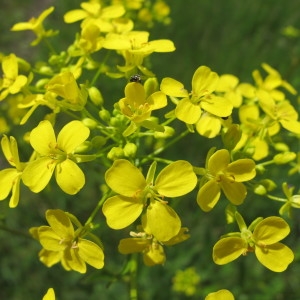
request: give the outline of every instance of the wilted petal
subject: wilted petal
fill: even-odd
[[[143,190],[146,186],[146,181],[143,175],[140,170],[127,160],[123,159],[118,159],[120,160],[115,160],[111,168],[108,169],[105,174],[105,180],[109,187],[115,192],[127,197],[131,197],[138,196],[137,193]]]
[[[73,195],[79,192],[80,189],[84,186],[85,182],[85,176],[81,169],[80,169],[76,163],[69,159],[67,159],[62,162],[58,164],[57,165],[55,172],[55,176],[57,183],[64,192],[68,194]]]
[[[260,263],[266,267],[267,268],[275,272],[282,272],[286,270],[288,266],[294,259],[294,254],[292,250],[288,247],[285,245],[281,243],[274,243],[276,244],[269,245],[265,247],[260,247],[256,246],[255,248],[255,252],[256,256]]]
[[[143,208],[143,203],[139,202],[132,198],[125,197],[118,195],[109,198],[106,200],[102,208],[103,214],[105,215],[108,226],[114,229],[121,229],[126,227],[133,223],[139,216],[142,212]]]
[[[227,238],[223,238],[216,243],[213,248],[213,259],[215,263],[219,265],[223,265],[228,263],[236,259],[244,253],[246,253],[247,249],[247,244],[242,238],[238,237],[225,237]]]
[[[194,189],[197,183],[197,177],[193,171],[192,165],[186,161],[180,160],[172,163],[163,169],[158,175],[155,182],[155,187],[160,194],[167,197],[176,197],[184,195],[188,193]]]
[[[214,208],[219,199],[221,194],[220,187],[215,180],[210,180],[201,187],[197,195],[197,202],[200,207],[203,211],[207,212]]]

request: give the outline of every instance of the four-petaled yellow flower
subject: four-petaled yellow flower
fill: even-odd
[[[49,30],[46,31],[44,28],[43,23],[47,16],[51,14],[54,10],[54,7],[50,7],[41,13],[41,15],[37,18],[32,18],[27,22],[23,22],[15,24],[11,29],[13,31],[17,31],[30,30],[32,31],[36,34],[37,38],[30,44],[33,46],[37,45],[43,38],[52,36],[57,34],[57,31]]]
[[[178,119],[188,124],[196,124],[199,120],[203,111],[207,111],[209,113],[218,117],[228,117],[232,112],[233,106],[231,101],[221,96],[217,96],[214,92],[218,86],[219,76],[209,68],[205,66],[200,66],[195,72],[192,79],[192,92],[189,94],[187,90],[185,90],[183,84],[176,80],[171,78],[164,78],[161,83],[161,90],[169,96],[183,98],[177,102],[177,105],[175,109],[175,114]]]
[[[236,215],[241,233],[231,233],[231,235],[220,239],[213,247],[213,259],[216,264],[221,265],[226,264],[249,252],[254,252],[259,262],[267,268],[275,272],[281,272],[285,271],[289,264],[293,261],[294,257],[293,251],[285,245],[279,242],[279,241],[283,239],[289,234],[290,230],[289,226],[282,218],[275,216],[268,217],[264,219],[260,218],[257,219],[247,228],[241,216],[237,212]]]
[[[164,264],[166,257],[164,251],[163,245],[171,246],[184,241],[189,238],[189,234],[187,234],[187,228],[181,228],[178,234],[174,237],[167,241],[160,241],[155,238],[152,234],[148,233],[142,231],[137,233],[133,232],[130,232],[131,238],[121,239],[118,248],[119,252],[123,254],[138,253],[143,253],[143,260],[145,265],[149,266],[153,266],[159,264]]]
[[[49,226],[34,227],[30,229],[31,234],[40,242],[43,247],[39,254],[40,259],[46,266],[50,267],[60,261],[64,269],[76,271],[80,273],[86,273],[86,263],[97,269],[103,268],[104,264],[104,256],[103,249],[97,244],[89,240],[85,239],[81,236],[81,232],[86,233],[86,229],[79,228],[75,231],[68,214],[61,210],[55,208],[55,210],[46,210],[46,218]]]
[[[107,199],[102,208],[107,220],[107,224],[114,229],[122,229],[132,224],[144,211],[143,218],[143,227],[146,231],[151,233],[158,241],[168,241],[180,232],[181,224],[181,220],[177,214],[167,203],[164,197],[178,197],[186,194],[193,190],[197,182],[197,177],[193,171],[193,167],[186,161],[181,160],[173,162],[161,171],[154,182],[153,178],[156,164],[154,162],[150,168],[146,179],[139,169],[127,160],[119,159],[114,162],[111,168],[108,169],[105,175],[106,182],[111,189],[118,194]]]
[[[13,208],[17,206],[19,202],[20,183],[22,174],[26,164],[21,162],[20,162],[19,158],[17,142],[14,137],[8,138],[5,134],[1,140],[1,145],[4,155],[8,162],[13,168],[7,168],[0,171],[0,200],[5,200],[11,191],[12,194],[9,203],[9,207]]]
[[[26,85],[27,81],[27,77],[23,75],[19,75],[18,72],[18,63],[17,58],[14,54],[10,54],[2,59],[2,63],[3,77],[0,81],[0,101],[4,99],[10,94],[16,94],[20,92],[22,88]]]
[[[72,121],[64,126],[56,139],[53,127],[49,121],[45,120],[46,121],[41,121],[37,127],[30,132],[30,143],[39,156],[35,160],[30,162],[29,163],[23,172],[22,179],[25,185],[27,185],[33,192],[37,193],[44,189],[49,182],[55,169],[55,176],[57,183],[63,191],[69,194],[75,194],[85,185],[85,176],[81,169],[77,166],[77,162],[81,160],[81,156],[74,153],[77,147],[81,144],[89,137],[90,130],[79,121]]]
[[[201,186],[197,196],[197,202],[203,211],[207,212],[214,208],[220,197],[222,190],[228,200],[235,205],[240,205],[245,199],[247,192],[245,185],[242,182],[250,180],[255,177],[256,173],[254,160],[250,159],[239,159],[230,163],[230,155],[227,149],[222,149],[217,151],[209,157],[207,164],[206,177],[207,182],[202,186]]]

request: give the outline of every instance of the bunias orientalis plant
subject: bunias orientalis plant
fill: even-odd
[[[59,262],[65,270],[86,273],[89,266],[98,269],[106,268],[105,244],[95,230],[100,226],[113,234],[113,230],[123,230],[128,236],[119,240],[118,251],[128,257],[127,264],[112,280],[126,278],[132,283],[136,282],[137,266],[141,261],[135,253],[140,253],[146,266],[163,265],[167,259],[168,247],[184,242],[193,234],[193,228],[187,228],[176,211],[173,198],[188,206],[189,201],[196,201],[202,211],[208,213],[221,201],[228,199],[230,204],[226,207],[227,223],[237,221],[240,231],[223,236],[213,247],[212,262],[222,265],[254,252],[259,262],[274,272],[283,272],[294,259],[293,250],[280,242],[290,231],[289,225],[282,217],[291,215],[292,210],[299,207],[298,195],[293,193],[294,189],[285,182],[282,187],[286,198],[275,195],[276,178],[265,178],[266,171],[281,165],[290,165],[289,175],[297,175],[298,165],[296,150],[284,141],[283,132],[287,132],[295,140],[299,139],[300,129],[297,110],[287,98],[285,92],[295,95],[296,91],[278,72],[266,63],[261,64],[266,76],[256,69],[253,73],[254,84],[242,82],[232,74],[219,75],[207,66],[196,66],[188,88],[178,79],[166,77],[159,82],[149,61],[150,56],[175,51],[174,43],[167,39],[151,40],[149,31],[136,29],[151,26],[155,22],[170,23],[169,8],[162,0],[153,3],[138,1],[112,1],[108,4],[100,0],[81,3],[80,8],[71,10],[64,15],[65,24],[80,22],[74,41],[67,49],[54,49],[50,39],[60,32],[44,25],[48,16],[55,13],[53,7],[45,10],[40,16],[13,26],[12,31],[32,30],[36,38],[30,45],[39,46],[44,41],[49,48],[49,56],[42,62],[31,64],[14,53],[1,55],[2,77],[0,82],[1,146],[6,163],[0,172],[0,201],[9,198],[9,207],[16,208],[20,201],[27,202],[19,188],[27,188],[34,193],[51,194],[54,178],[59,188],[57,193],[74,195],[74,202],[68,203],[66,208],[43,205],[48,224],[30,228],[30,233],[42,246],[39,256],[40,261],[49,268]],[[253,193],[274,200],[284,202],[277,216],[259,217],[248,228],[236,207],[249,200],[248,195]],[[199,151],[199,163],[184,153],[174,160],[168,159],[171,150],[189,133],[199,144],[190,143],[188,147],[197,147],[208,139],[216,142],[216,146],[204,154]],[[84,188],[97,198],[88,200],[90,214],[84,223],[73,213],[77,201],[82,198]],[[110,79],[113,87],[116,82],[123,84],[120,99],[114,99],[112,95],[104,92],[103,77]],[[223,289],[207,295],[206,299],[234,298],[228,290]],[[200,280],[191,280],[186,288],[194,294],[204,296],[196,286]],[[131,299],[136,299],[139,290],[134,284],[130,284]],[[55,299],[53,288],[43,298]],[[178,132],[177,122],[183,124],[187,129]],[[86,179],[90,173],[97,174],[92,182]],[[16,129],[27,127],[28,133]],[[28,157],[20,159],[19,152]]]

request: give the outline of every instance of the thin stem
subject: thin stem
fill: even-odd
[[[137,254],[133,254],[131,260],[131,264],[130,281],[130,289],[129,293],[130,295],[130,300],[137,300],[138,298],[137,280],[137,272],[138,262],[138,258]]]
[[[7,226],[0,225],[0,230],[1,230],[11,233],[15,235],[21,236],[29,239],[32,239],[32,237],[28,234],[27,233],[12,229],[5,227]]]

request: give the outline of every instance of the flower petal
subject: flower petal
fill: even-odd
[[[180,230],[181,226],[181,221],[179,217],[176,213],[170,206],[163,202],[157,201],[151,201],[150,205],[148,206],[147,211],[142,220],[144,230],[148,233],[153,235],[158,241],[167,241],[178,234]]]
[[[228,165],[230,161],[230,156],[228,150],[224,149],[223,149],[216,151],[209,159],[207,169],[214,175],[215,175],[219,172],[224,170]]]
[[[78,253],[78,248],[66,248],[64,252],[63,260],[62,264],[67,266],[67,268],[69,268],[73,270],[83,274],[86,273],[86,264],[83,259],[81,259]]]
[[[228,200],[235,205],[239,205],[242,204],[247,194],[247,190],[244,184],[238,182],[234,182],[228,179],[229,178],[222,177],[222,181],[220,182],[221,188],[225,195]]]
[[[85,176],[81,169],[80,169],[76,163],[69,159],[67,159],[62,162],[58,164],[57,165],[55,172],[55,176],[57,183],[64,192],[68,194],[73,195],[79,192],[84,185],[85,183]]]
[[[247,244],[242,238],[238,237],[225,237],[227,238],[223,238],[216,243],[213,248],[213,259],[215,263],[219,265],[223,265],[228,263],[236,259],[244,253],[246,253],[247,249]]]
[[[139,202],[132,198],[117,195],[109,198],[106,200],[102,208],[103,214],[105,215],[108,226],[114,229],[121,229],[126,227],[133,223],[139,216],[142,212],[143,208],[143,203]]]
[[[177,105],[175,110],[175,114],[178,119],[188,124],[195,124],[199,119],[201,115],[201,109],[199,105],[196,105],[191,102],[189,98],[185,98],[181,100],[180,100]]]
[[[217,73],[213,72],[212,72],[210,68],[205,66],[200,66],[195,72],[192,79],[192,85],[193,93],[197,95],[197,97],[200,97],[205,94],[209,94],[213,92],[216,88],[218,84],[219,77]]]
[[[227,99],[223,97],[211,95],[206,99],[205,97],[201,102],[201,108],[210,113],[219,117],[227,117],[231,115],[232,113],[233,106],[231,102]]]
[[[77,121],[72,121],[65,125],[59,133],[57,139],[58,148],[64,150],[64,152],[68,153],[72,153],[75,149],[77,147],[85,141],[88,137],[90,133],[90,132],[89,128],[85,126],[82,122],[75,120]]]
[[[115,192],[127,197],[131,197],[135,196],[137,192],[142,191],[146,186],[146,181],[143,175],[140,170],[127,160],[123,159],[119,159],[114,161],[113,165],[107,170],[105,174],[105,178],[106,182],[111,189]]]
[[[31,145],[38,153],[42,155],[46,155],[51,154],[51,150],[55,148],[56,146],[56,139],[53,127],[51,123],[47,120],[43,121],[41,121],[38,126],[31,131],[30,136],[30,143]]]
[[[74,229],[72,224],[69,218],[65,212],[59,209],[50,209],[46,211],[46,218],[48,223],[51,227],[54,232],[60,237],[66,239],[66,238],[71,240],[73,238],[74,234]]]
[[[167,197],[176,197],[184,195],[188,193],[194,189],[197,183],[197,177],[193,171],[192,165],[186,161],[180,160],[172,163],[163,169],[158,175],[155,182],[155,187],[160,194]]]
[[[188,93],[187,90],[184,89],[184,85],[180,82],[172,78],[166,77],[168,78],[163,78],[163,79],[160,86],[161,91],[168,95],[175,97],[188,97]]]
[[[49,182],[51,178],[57,162],[54,160],[48,157],[43,157],[29,163],[24,170],[22,176],[22,180],[24,184],[30,188],[30,190],[36,193],[40,192],[42,190],[46,187]]]
[[[285,220],[279,217],[275,216],[271,216],[264,219],[256,226],[253,233],[253,237],[257,242],[261,242],[267,245],[276,243],[277,242],[283,239],[289,234],[290,230],[289,226]]]
[[[294,254],[292,250],[288,247],[285,245],[281,243],[274,243],[276,244],[269,245],[266,247],[260,247],[256,246],[255,248],[255,252],[256,256],[260,263],[266,267],[267,268],[275,272],[282,272],[286,270],[288,266],[294,259]]]
[[[138,238],[127,238],[125,239],[121,239],[118,246],[118,249],[120,253],[125,254],[135,253],[142,252],[150,246],[149,241],[150,240]]]
[[[219,199],[221,194],[220,187],[215,180],[210,180],[201,187],[197,195],[197,202],[200,207],[203,211],[207,212],[214,208]]]
[[[96,244],[91,241],[84,239],[80,239],[78,243],[78,253],[81,258],[87,263],[97,269],[99,269],[103,268],[104,264],[104,254],[102,249]]]
[[[254,178],[256,174],[255,166],[255,162],[251,159],[237,159],[239,160],[233,162],[229,164],[225,172],[231,174],[236,182],[241,182],[250,180]]]
[[[55,233],[51,227],[47,226],[41,226],[40,228],[39,226],[38,232],[39,240],[41,244],[46,250],[53,251],[63,251],[66,247],[67,246],[66,243],[62,243],[62,238]]]

